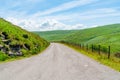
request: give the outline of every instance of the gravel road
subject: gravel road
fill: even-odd
[[[102,65],[95,61],[73,50],[72,49],[61,44],[55,43],[51,43],[51,44],[45,51],[38,55],[33,57],[15,61],[2,64],[0,64],[0,80],[120,80],[120,72],[117,72],[103,65]]]

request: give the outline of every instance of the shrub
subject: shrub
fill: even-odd
[[[102,45],[101,50],[106,53],[108,52],[108,51],[107,47],[103,46]]]
[[[6,54],[2,52],[0,52],[0,61],[4,61],[10,57]]]
[[[24,39],[25,38],[28,38],[28,35],[27,34],[23,34]]]
[[[28,53],[28,51],[24,49],[21,49],[21,51],[24,55]]]

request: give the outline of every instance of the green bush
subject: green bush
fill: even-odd
[[[10,57],[6,54],[2,52],[0,52],[0,61],[4,61]]]
[[[21,49],[21,51],[25,56],[28,52],[28,51],[24,49]]]
[[[106,46],[102,46],[101,48],[101,52],[102,51],[106,53],[108,52],[108,48]]]
[[[25,38],[28,38],[28,35],[27,34],[23,34],[24,39]]]

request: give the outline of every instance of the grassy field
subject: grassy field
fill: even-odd
[[[36,54],[40,52],[46,48],[49,44],[49,42],[48,42],[42,38],[38,35],[32,33],[22,29],[19,27],[1,18],[0,19],[0,61],[4,61],[8,59],[12,59],[10,58],[18,56],[17,57],[19,56],[17,55],[25,56],[23,57],[30,55]]]
[[[80,30],[73,30],[75,31],[71,30],[70,31],[68,30],[58,31],[54,31],[38,32],[34,32],[40,35],[42,37],[49,41],[63,41],[79,44],[87,44],[91,45],[92,44],[96,45],[100,45],[104,47],[112,46],[111,47],[111,53],[119,53],[120,51],[120,24],[111,24],[113,25],[98,26],[100,27],[86,29]]]
[[[38,32],[40,31],[33,32],[39,35],[44,38],[50,42],[59,41],[63,40],[67,37],[65,36],[70,36],[68,35],[76,32],[76,30],[58,30],[54,31],[46,31]]]

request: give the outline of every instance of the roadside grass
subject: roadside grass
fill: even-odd
[[[116,58],[113,56],[110,57],[110,59],[108,59],[107,55],[106,55],[103,53],[100,54],[100,55],[96,52],[88,51],[84,49],[84,50],[77,46],[76,46],[69,44],[64,44],[67,46],[85,55],[95,60],[100,63],[105,65],[111,68],[120,72],[120,59]]]
[[[41,49],[41,51],[36,54],[30,54],[22,56],[15,56],[11,57],[6,55],[1,56],[0,54],[0,64],[9,62],[13,61],[20,60],[28,58],[39,55],[40,54],[45,50],[48,48],[45,47]],[[8,59],[3,59],[6,57],[4,56],[8,56],[6,58]],[[49,47],[48,45],[47,47]]]

